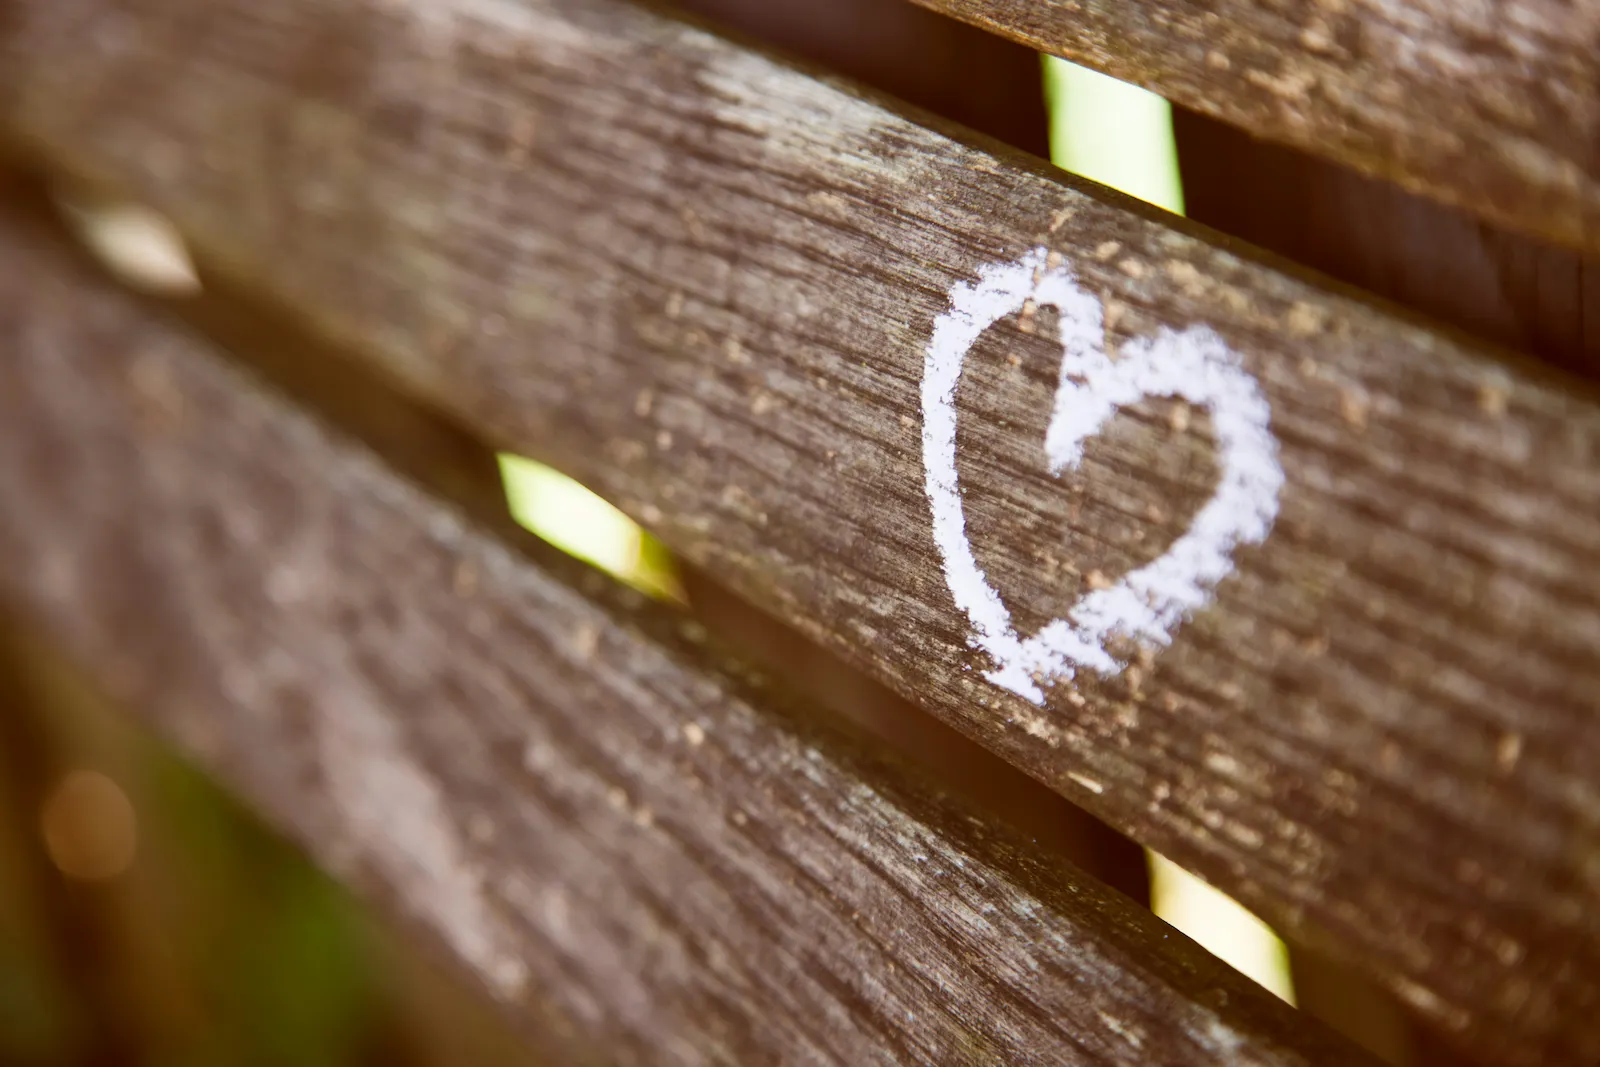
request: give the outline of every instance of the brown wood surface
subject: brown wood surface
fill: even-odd
[[[1186,0],[915,0],[929,7],[1153,90],[1178,103],[1270,139],[1342,162],[1496,221],[1579,249],[1600,250],[1600,5],[1588,0]]]
[[[696,564],[1124,830],[1203,874],[1300,939],[1362,963],[1462,1043],[1504,1063],[1588,1063],[1600,1052],[1600,918],[1591,906],[1600,882],[1600,740],[1592,726],[1600,684],[1600,531],[1591,520],[1599,484],[1600,416],[1591,392],[1276,270],[1245,250],[1153,222],[1129,202],[919,126],[877,104],[644,10],[603,1],[435,4],[37,0],[16,5],[0,45],[0,124],[55,166],[151,200],[180,220],[202,253],[502,445],[555,462],[640,517]],[[1131,675],[1058,687],[1042,710],[989,684],[938,566],[923,487],[918,398],[924,345],[952,286],[1041,242],[1062,254],[1106,305],[1113,344],[1160,326],[1211,325],[1239,351],[1267,394],[1287,480],[1275,529],[1164,652]],[[994,329],[971,356],[961,392],[960,466],[978,556],[1026,631],[1065,610],[1089,584],[1155,557],[1184,527],[1214,478],[1206,421],[1158,400],[1137,405],[1090,448],[1083,475],[1049,479],[1039,450],[1059,358],[1047,319]]]
[[[142,710],[350,882],[390,902],[468,970],[564,1063],[794,1063],[1355,1064],[1372,1062],[1233,972],[1135,905],[857,750],[843,735],[793,719],[762,682],[706,645],[703,634],[574,564],[545,569],[510,550],[167,325],[15,229],[0,237],[0,333],[9,344],[0,387],[0,600],[55,640],[116,697]]]

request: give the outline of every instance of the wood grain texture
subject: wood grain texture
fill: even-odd
[[[216,264],[300,309],[306,322],[506,446],[557,463],[643,520],[696,564],[1119,827],[1229,890],[1295,937],[1361,963],[1464,1044],[1504,1063],[1587,1063],[1600,1053],[1600,920],[1591,905],[1600,884],[1600,739],[1592,726],[1600,684],[1600,532],[1591,519],[1600,484],[1600,417],[1592,393],[1272,269],[1244,252],[1150,221],[1126,201],[954,140],[854,95],[637,7],[591,2],[324,3],[38,0],[16,4],[0,47],[0,125],[62,170],[123,188],[168,210]],[[1164,326],[1210,325],[1238,351],[1268,397],[1286,479],[1277,526],[1163,654],[1112,683],[1085,674],[1040,709],[989,684],[941,573],[923,488],[918,399],[924,346],[953,285],[1045,242],[1104,300],[1114,345]],[[977,556],[1026,631],[1066,609],[1092,582],[1150,560],[1183,529],[1216,476],[1206,420],[1157,401],[1135,405],[1090,446],[1083,474],[1049,478],[1040,447],[1060,359],[1048,317],[993,328],[971,356],[960,393],[959,463]]]
[[[531,564],[171,328],[14,230],[0,240],[0,333],[9,343],[0,392],[0,600],[54,639],[118,698],[144,711],[348,881],[394,904],[568,1063],[782,1063],[1359,1064],[1371,1062],[1125,900],[1063,865],[1035,858],[1008,833],[855,753],[846,738],[789,718],[763,683],[704,644],[704,635],[571,563],[565,575]]]
[[[929,7],[1155,91],[1166,98],[1264,137],[1328,157],[1495,221],[1579,249],[1600,250],[1600,4],[1577,0],[1203,0],[915,0]]]

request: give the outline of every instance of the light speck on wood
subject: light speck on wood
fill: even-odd
[[[0,331],[11,341],[0,386],[0,601],[172,737],[206,736],[205,763],[352,884],[387,902],[450,952],[542,1044],[566,1039],[570,1063],[962,1063],[1370,1065],[1370,1061],[1125,900],[857,750],[848,739],[794,718],[761,686],[723,673],[665,610],[619,592],[581,593],[585,580],[523,559],[190,339],[20,231],[0,227]],[[142,418],[132,369],[158,367],[185,412],[171,428],[153,428]],[[456,589],[463,567],[481,576],[472,599]],[[572,634],[601,634],[585,656],[573,655]]]
[[[1370,968],[1458,1038],[1509,1064],[1592,1062],[1600,1051],[1600,915],[1590,905],[1600,889],[1600,737],[1594,729],[1600,646],[1600,417],[1592,393],[1290,277],[1040,172],[920,126],[872,102],[651,12],[612,2],[320,2],[21,0],[0,27],[0,126],[61,169],[128,190],[176,218],[199,252],[504,447],[547,459],[633,511],[693,562],[1109,821],[1234,894],[1284,930]],[[1213,327],[1262,386],[1286,479],[1275,528],[1137,680],[1081,677],[1037,710],[989,684],[938,566],[918,450],[899,420],[917,418],[923,348],[953,286],[1043,243],[1102,300],[1112,347],[1162,328]],[[1064,614],[1094,570],[1113,581],[1163,551],[1191,519],[1216,477],[1205,412],[1177,434],[1155,406],[1134,405],[1088,447],[1081,471],[1051,479],[1041,447],[1061,356],[1043,310],[1031,335],[1002,322],[971,350],[957,395],[959,472],[974,551],[1023,632]],[[540,132],[520,164],[505,160],[515,118],[533,115]],[[1229,779],[1203,763],[1217,736],[1251,771]],[[1506,411],[1484,409],[1484,380],[1506,381]],[[1523,738],[1515,767],[1503,774],[1499,737]],[[1464,866],[1508,872],[1492,884],[1451,874]],[[1495,948],[1506,938],[1526,948],[1513,969]],[[757,389],[779,401],[759,418],[749,408]],[[693,209],[704,240],[688,240],[682,209]],[[656,399],[642,419],[632,405],[646,387]],[[1040,566],[1041,545],[1074,569]]]

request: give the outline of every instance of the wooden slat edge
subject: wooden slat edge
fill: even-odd
[[[1591,4],[1522,0],[1470,5],[1448,0],[1361,3],[1137,0],[915,0],[924,6],[1152,90],[1184,106],[1244,128],[1256,136],[1301,148],[1470,211],[1478,217],[1582,250],[1600,251],[1600,7]]]
[[[1063,866],[1022,855],[1006,832],[872,771],[840,738],[799,726],[774,710],[759,681],[729,674],[696,636],[615,592],[596,597],[522,560],[186,338],[13,230],[0,242],[0,326],[11,347],[0,373],[0,582],[5,603],[35,621],[115,694],[151,716],[344,878],[397,905],[525,1021],[565,1020],[610,1062],[1024,1062],[1180,1064],[1238,1058],[1277,1064],[1366,1062],[1127,901]]]
[[[1124,830],[1205,875],[1293,934],[1372,969],[1425,1015],[1507,1063],[1588,1062],[1600,1038],[1580,1025],[1600,1006],[1600,919],[1588,905],[1600,884],[1600,739],[1591,727],[1600,680],[1600,533],[1589,519],[1600,485],[1600,416],[1590,395],[1130,213],[1125,207],[913,124],[864,99],[646,11],[608,2],[426,4],[142,0],[81,24],[100,4],[24,3],[4,46],[5,126],[60,168],[134,191],[176,216],[204,252],[502,445],[553,460],[644,520],[693,561]],[[1271,537],[1235,555],[1236,570],[1161,654],[1108,681],[1084,671],[1041,708],[994,685],[942,574],[923,487],[920,384],[931,329],[957,285],[1044,245],[1101,301],[1111,342],[1206,325],[1235,350],[1266,396],[1285,480]],[[974,543],[1029,630],[1179,534],[1206,486],[1212,453],[1198,416],[1146,402],[1091,449],[1088,477],[1049,478],[1040,451],[1059,363],[1041,319],[1031,334],[1003,327],[967,362],[959,455]]]
[[[1483,223],[1471,214],[1286,145],[1262,141],[1228,124],[1182,109],[1173,115],[1173,130],[1181,162],[1186,216],[1493,343],[1533,355],[1545,362],[1595,381],[1600,375],[1600,281],[1600,258]]]

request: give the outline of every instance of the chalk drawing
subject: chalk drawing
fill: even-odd
[[[1232,572],[1235,548],[1264,541],[1276,517],[1283,475],[1270,425],[1270,408],[1257,383],[1221,338],[1209,328],[1167,329],[1122,345],[1115,360],[1104,351],[1103,303],[1078,285],[1069,267],[1051,265],[1042,246],[1015,262],[985,266],[976,283],[959,283],[951,292],[950,309],[937,320],[926,352],[922,388],[924,466],[934,536],[954,600],[972,622],[972,643],[993,658],[987,679],[1041,705],[1044,685],[1070,680],[1081,667],[1114,677],[1127,665],[1108,652],[1108,643],[1118,635],[1137,645],[1165,647],[1182,621],[1208,603],[1217,584]],[[990,326],[1029,303],[1058,309],[1063,359],[1043,451],[1050,471],[1057,476],[1081,463],[1084,441],[1098,433],[1119,408],[1148,397],[1175,396],[1210,412],[1220,471],[1216,492],[1165,554],[1106,588],[1088,592],[1069,612],[1026,639],[1017,634],[1006,606],[977,563],[967,533],[956,468],[956,391],[967,352]]]

